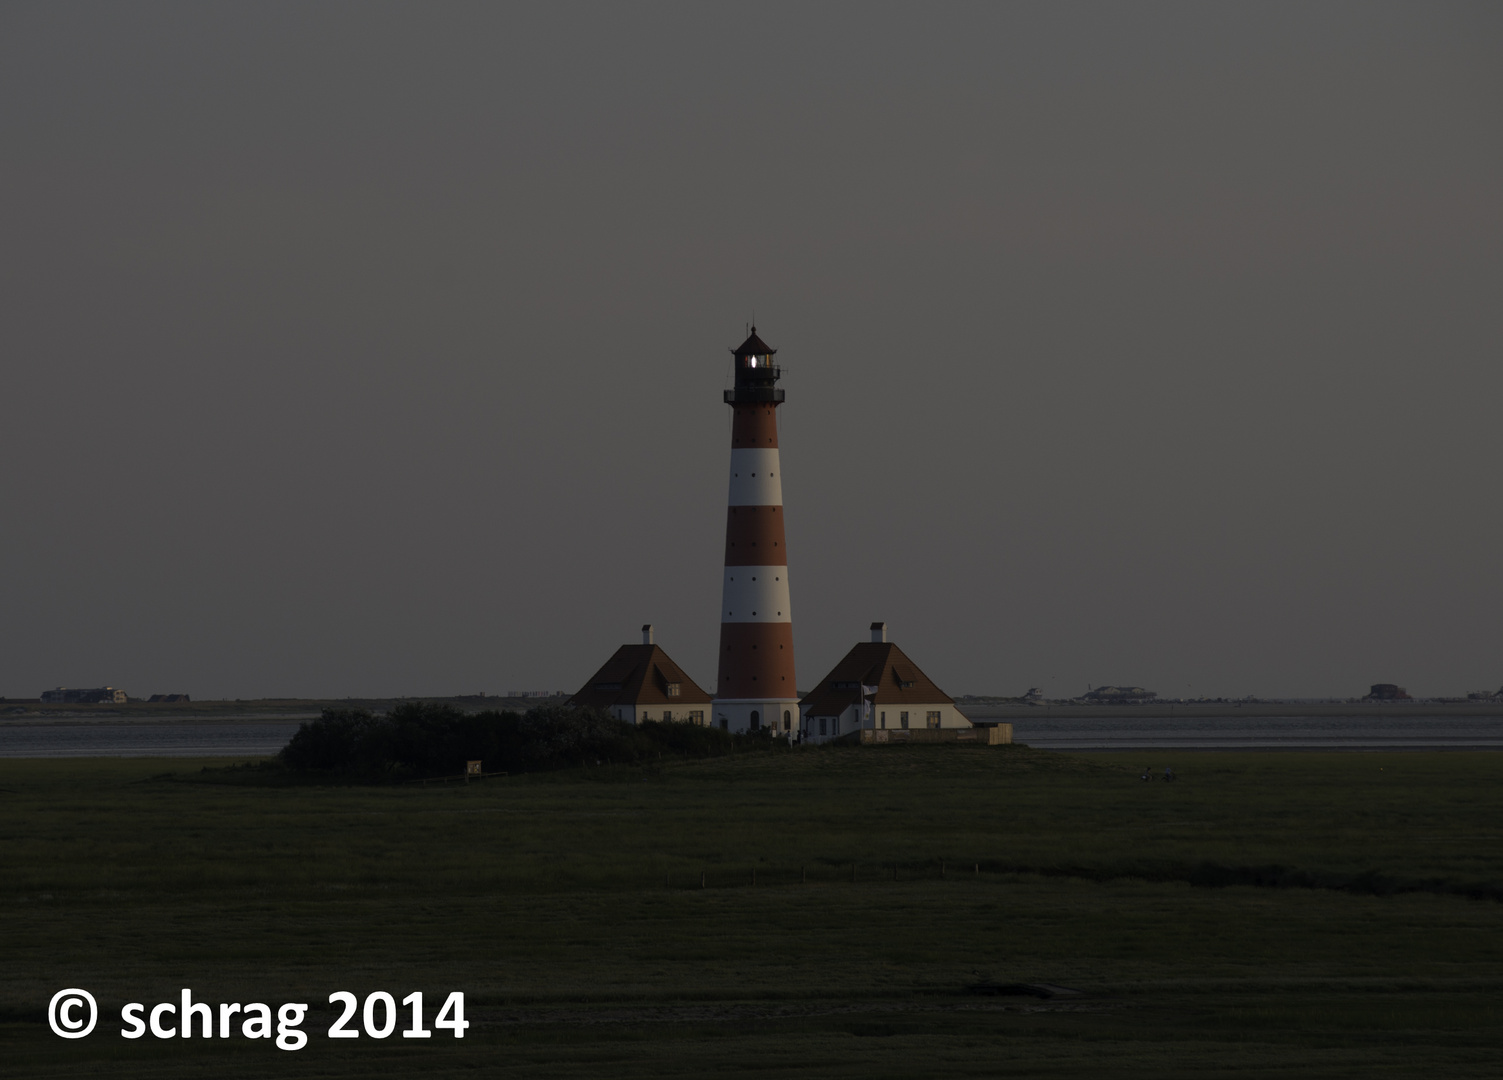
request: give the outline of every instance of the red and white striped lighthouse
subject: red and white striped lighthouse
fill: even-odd
[[[752,327],[748,339],[734,351],[735,387],[724,392],[724,399],[732,408],[732,441],[718,676],[713,711],[717,725],[734,732],[769,729],[780,735],[796,732],[799,718],[794,664],[787,554],[783,514],[776,409],[784,400],[784,391],[776,386],[781,371],[772,360],[776,350],[769,348]]]

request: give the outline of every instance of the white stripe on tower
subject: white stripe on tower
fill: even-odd
[[[786,566],[726,566],[723,593],[722,622],[791,622],[791,607]]]
[[[732,450],[728,506],[782,506],[779,451],[776,447],[769,449],[737,448]]]

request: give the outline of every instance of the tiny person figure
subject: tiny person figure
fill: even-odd
[[[1166,766],[1164,772],[1164,777],[1165,781],[1172,781],[1176,779],[1171,767]]]

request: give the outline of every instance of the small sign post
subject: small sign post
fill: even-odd
[[[465,776],[466,783],[468,783],[471,776],[479,777],[482,776],[482,761],[478,760],[467,761]]]

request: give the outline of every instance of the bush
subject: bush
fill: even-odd
[[[352,767],[365,753],[369,753],[384,733],[385,723],[364,710],[325,709],[317,722],[301,724],[298,731],[277,756],[285,765],[300,770],[328,770]]]
[[[460,774],[468,760],[482,760],[486,771],[530,772],[595,763],[632,763],[667,758],[699,758],[726,755],[740,749],[770,749],[779,743],[765,735],[731,735],[717,729],[681,723],[625,723],[597,710],[565,706],[542,706],[524,714],[491,711],[469,714],[448,705],[410,703],[379,716],[360,709],[326,709],[318,720],[303,724],[277,758],[291,770],[428,776]]]

